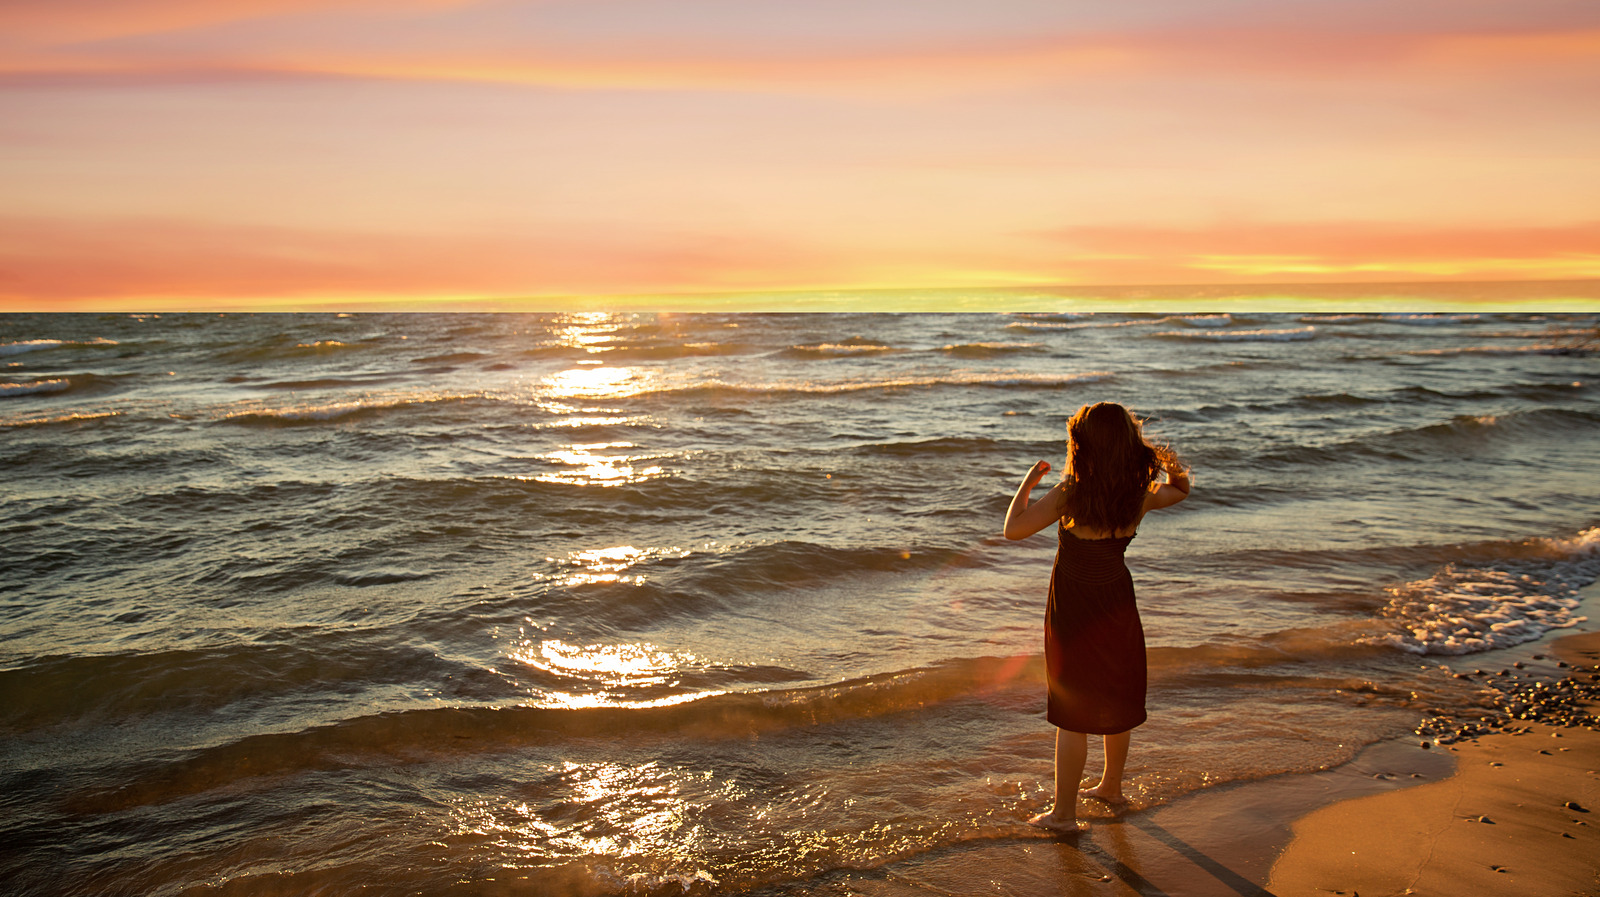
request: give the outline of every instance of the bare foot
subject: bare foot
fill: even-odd
[[[1128,802],[1125,796],[1118,791],[1114,792],[1102,791],[1101,786],[1096,786],[1091,788],[1083,789],[1078,792],[1081,797],[1099,800],[1117,808],[1125,807]]]
[[[1048,830],[1063,835],[1075,835],[1088,831],[1089,827],[1088,823],[1076,820],[1075,817],[1060,818],[1053,812],[1038,814],[1028,820],[1028,824]]]

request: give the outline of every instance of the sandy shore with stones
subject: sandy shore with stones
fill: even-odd
[[[1493,713],[1465,719],[1435,718],[1418,727],[1424,743],[1457,759],[1456,773],[1444,780],[1333,804],[1294,822],[1293,839],[1272,868],[1266,890],[1279,897],[1302,895],[1540,895],[1600,895],[1600,800],[1600,632],[1559,639],[1547,651],[1511,668],[1463,672],[1498,692]]]

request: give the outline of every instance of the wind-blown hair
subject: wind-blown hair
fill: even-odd
[[[1165,462],[1177,463],[1171,448],[1153,446],[1143,434],[1141,422],[1119,404],[1102,402],[1082,407],[1068,422],[1068,448],[1063,478],[1062,516],[1071,518],[1075,524],[1111,533],[1133,526],[1139,518],[1146,492]]]

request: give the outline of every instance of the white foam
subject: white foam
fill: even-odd
[[[1181,323],[1195,327],[1226,327],[1234,322],[1228,313],[1217,314],[1192,315],[1174,316],[1166,320],[1170,322]]]
[[[811,346],[798,345],[791,347],[797,351],[836,355],[868,354],[894,351],[893,347],[885,345],[869,344],[837,344],[825,343]]]
[[[1378,316],[1370,314],[1330,314],[1326,315],[1304,315],[1297,319],[1302,323],[1313,324],[1340,324],[1363,323],[1377,320]]]
[[[71,384],[70,380],[62,378],[22,383],[0,383],[0,397],[13,397],[32,394],[49,393],[59,392],[70,388]]]
[[[36,339],[4,343],[0,343],[0,356],[12,355],[35,351],[53,349],[70,346],[116,346],[118,342],[107,339],[99,339],[84,341],[79,341],[48,339]]]
[[[1300,328],[1282,329],[1171,331],[1154,334],[1158,337],[1165,337],[1208,340],[1213,341],[1267,341],[1278,342],[1314,339],[1317,328],[1310,326]]]
[[[1002,351],[1016,349],[1039,348],[1042,344],[1030,342],[980,342],[947,344],[941,347],[941,351],[954,352],[965,350],[998,350]]]
[[[594,870],[594,877],[606,886],[620,893],[629,894],[654,894],[663,892],[663,888],[669,885],[675,885],[686,895],[698,885],[713,889],[719,881],[704,870],[696,870],[689,874],[675,873],[654,873],[638,872],[625,875],[615,872],[608,866],[600,866]]]
[[[1072,330],[1117,328],[1135,326],[1150,326],[1165,323],[1165,319],[1157,320],[1107,321],[1067,322],[1049,321],[1015,321],[1005,325],[1009,329],[1040,330]]]
[[[1600,576],[1600,527],[1593,527],[1568,540],[1532,540],[1524,545],[1527,555],[1483,567],[1448,565],[1432,576],[1388,589],[1392,599],[1382,613],[1395,626],[1391,632],[1361,639],[1362,643],[1390,645],[1414,654],[1459,655],[1508,647],[1537,639],[1552,630],[1571,627],[1588,619],[1578,614],[1578,591]]]
[[[80,422],[121,416],[124,412],[116,411],[93,413],[73,413],[55,416],[26,418],[7,420],[0,420],[0,427],[19,427],[54,424]]]

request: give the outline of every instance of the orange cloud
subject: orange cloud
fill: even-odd
[[[692,234],[582,233],[433,235],[325,232],[276,227],[148,220],[72,224],[57,220],[0,218],[0,307],[62,310],[129,302],[152,306],[202,307],[352,298],[379,299],[401,304],[410,300],[664,292],[687,288],[713,289],[772,288],[804,271],[829,268],[828,259],[751,238],[709,238]]]
[[[964,255],[942,246],[895,254],[864,246],[822,249],[745,236],[720,238],[704,234],[585,232],[432,235],[326,232],[287,228],[139,220],[87,224],[0,218],[0,309],[301,307],[323,303],[370,303],[385,307],[545,297],[821,288],[1049,284],[1255,283],[1600,278],[1600,221],[1559,227],[1435,228],[1353,223],[1221,226],[1205,229],[1130,227],[1072,227],[1050,232],[1046,251],[1006,249]]]
[[[1397,224],[1336,222],[1328,223],[1219,225],[1207,228],[1111,227],[1077,226],[1058,229],[1043,235],[1065,251],[1064,262],[1079,277],[1105,276],[1109,282],[1168,282],[1198,282],[1222,279],[1251,281],[1510,278],[1531,279],[1600,278],[1600,221],[1558,226],[1429,227]]]

